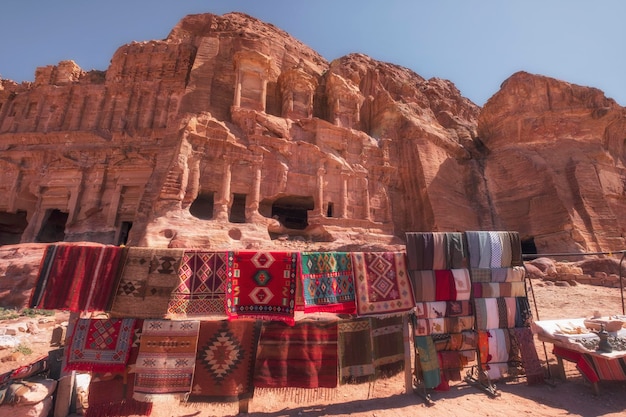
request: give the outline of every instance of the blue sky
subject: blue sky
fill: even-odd
[[[240,11],[277,26],[314,49],[329,61],[352,52],[363,53],[375,59],[408,67],[426,78],[436,77],[451,80],[465,97],[482,106],[509,76],[520,70],[552,77],[576,84],[598,88],[621,105],[626,107],[626,0],[387,0],[217,0],[2,0],[0,7],[0,77],[17,81],[33,81],[36,67],[56,64],[60,61],[72,59],[85,70],[106,70],[116,49],[126,43],[165,38],[176,23],[187,14],[206,13],[222,14],[234,11]]]

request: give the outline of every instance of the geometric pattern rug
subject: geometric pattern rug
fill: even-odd
[[[300,256],[300,266],[304,299],[304,313],[325,312],[348,314],[355,313],[356,307],[354,278],[350,254],[346,252],[302,252]]]
[[[197,318],[204,317],[211,318],[226,317],[225,306],[225,289],[227,258],[227,252],[212,252],[196,250],[184,252],[178,274],[180,282],[171,295],[168,307],[169,318],[178,319],[189,317]]]
[[[227,315],[230,320],[241,318],[282,321],[292,325],[294,321],[297,263],[297,252],[243,251],[233,251],[228,253],[226,297],[227,301],[226,306]]]
[[[165,401],[181,399],[190,392],[195,365],[199,327],[200,321],[145,320],[143,326],[135,369],[136,375],[134,390],[134,398],[140,401]]]
[[[231,402],[253,397],[254,387],[252,383],[258,342],[261,329],[261,321],[242,319],[233,321],[224,320],[218,321],[203,321],[200,325],[198,344],[198,350],[191,392],[188,401],[193,402]]]
[[[184,249],[129,247],[122,271],[119,278],[119,282],[116,288],[110,313],[115,317],[128,317],[150,319],[162,318],[166,317],[169,303],[172,292],[180,283],[178,273]]]
[[[352,263],[356,279],[357,313],[360,316],[392,315],[404,313],[415,307],[413,292],[407,275],[405,255],[403,252],[352,252]]]
[[[67,349],[67,361],[66,370],[72,370],[94,372],[124,372],[130,353],[135,323],[135,319],[116,319],[79,319],[76,324],[71,339],[69,349]]]

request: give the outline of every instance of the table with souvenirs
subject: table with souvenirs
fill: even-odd
[[[553,348],[553,353],[557,359],[561,378],[565,379],[563,360],[573,362],[582,375],[591,383],[594,393],[599,394],[599,381],[626,381],[626,329],[624,325],[626,321],[626,315],[614,315],[613,316],[535,321],[531,326],[532,330],[540,341],[552,344]]]

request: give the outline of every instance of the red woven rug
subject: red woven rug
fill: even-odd
[[[309,388],[333,388],[337,386],[338,350],[338,330],[337,321],[308,320],[299,321],[292,327],[280,322],[264,323],[263,329],[259,343],[254,380],[254,386],[261,388],[281,388],[286,387]]]
[[[241,319],[243,320],[230,321],[226,320],[201,322],[198,343],[198,349],[191,393],[188,400],[192,402],[204,401],[209,402],[230,402],[253,397],[254,390],[252,382],[258,342],[261,328],[261,321]]]
[[[135,323],[135,319],[79,319],[76,324],[70,342],[70,346],[66,349],[67,353],[66,370],[72,370],[92,372],[124,372],[130,353]]]
[[[73,312],[86,311],[106,311],[110,305],[113,289],[117,280],[122,252],[122,248],[115,246],[65,244],[61,245],[50,245],[46,248],[40,267],[35,289],[31,297],[30,306],[34,308],[68,310]]]
[[[208,317],[226,317],[225,306],[225,291],[227,256],[227,252],[212,252],[195,250],[185,252],[182,257],[182,261],[178,271],[179,283],[172,293],[169,301],[168,310],[170,318],[179,319],[189,317],[193,318]]]
[[[93,374],[89,385],[88,408],[85,413],[85,417],[111,417],[142,416],[150,416],[152,409],[152,403],[136,401],[132,398],[134,383],[134,375],[116,374]]]
[[[182,399],[184,395],[190,392],[194,370],[199,328],[200,321],[145,320],[143,326],[135,369],[136,375],[134,390],[134,398],[141,401],[155,401],[173,399]],[[166,394],[183,394],[181,395],[167,396]]]
[[[297,258],[297,252],[269,252],[235,251],[228,253],[227,284],[227,314],[229,319],[246,318],[283,321],[289,324],[294,323]]]
[[[357,312],[359,316],[387,315],[406,312],[412,309],[415,304],[412,290],[406,270],[406,261],[404,252],[352,252],[352,261],[356,280]]]
[[[151,319],[166,317],[169,303],[172,292],[179,284],[178,272],[184,249],[128,247],[123,267],[116,289],[110,311],[111,315],[115,317],[129,317]]]

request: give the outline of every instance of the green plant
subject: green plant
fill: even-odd
[[[14,350],[14,352],[18,352],[24,355],[29,355],[33,353],[32,349],[28,346],[23,343],[20,343]]]
[[[24,308],[20,313],[21,316],[31,317],[42,316],[51,316],[55,314],[54,310],[32,309],[34,308]]]
[[[19,317],[20,315],[16,310],[12,309],[7,309],[0,307],[0,320],[6,320],[15,319]]]

